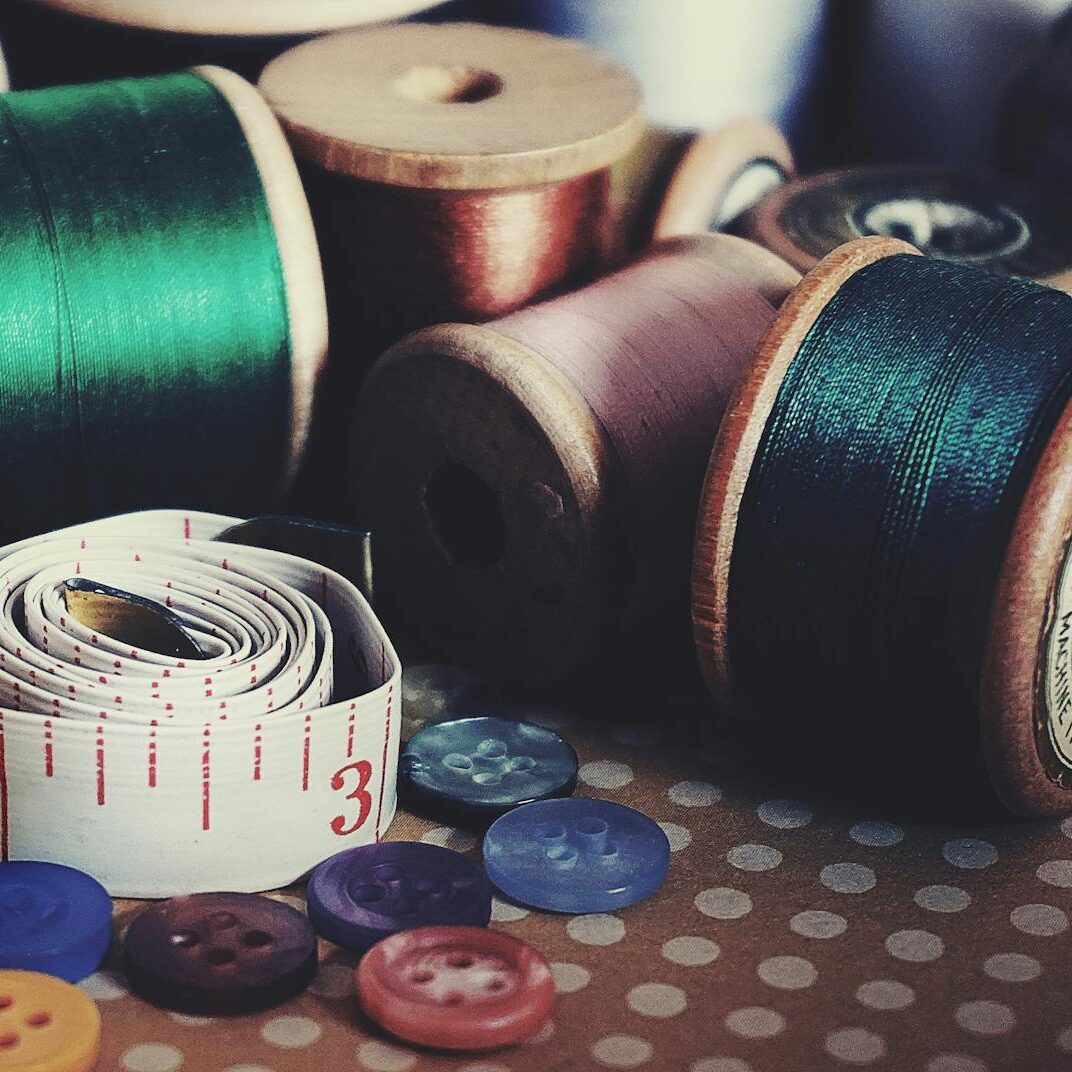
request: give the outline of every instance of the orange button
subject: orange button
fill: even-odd
[[[95,1067],[100,1044],[101,1022],[97,1006],[80,989],[54,977],[38,973],[12,970],[0,972],[0,1072],[88,1072]]]

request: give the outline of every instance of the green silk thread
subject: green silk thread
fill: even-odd
[[[1072,395],[1072,298],[1049,288],[931,259],[900,254],[871,264],[849,278],[820,313],[785,375],[762,436],[740,507],[730,569],[728,631],[733,674],[751,710],[832,750],[848,737],[881,764],[893,738],[912,737],[919,757],[929,736],[959,736],[975,715],[993,592],[1016,515],[1047,439]]]
[[[177,506],[239,513],[265,507],[276,493],[289,435],[290,330],[282,268],[269,208],[255,160],[232,108],[216,87],[195,73],[0,95],[0,217],[3,221],[3,285],[0,291],[0,430],[3,446],[3,530],[8,539],[83,519],[142,507]]]

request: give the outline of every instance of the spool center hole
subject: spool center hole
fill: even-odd
[[[860,207],[852,222],[861,235],[876,235],[902,239],[933,255],[955,259],[970,260],[1004,256],[1024,246],[1030,237],[1027,222],[1011,209],[997,204],[982,206],[944,199],[916,197],[886,199]]]
[[[395,81],[395,90],[406,99],[419,102],[446,103],[475,103],[489,99],[499,94],[503,89],[503,82],[498,76],[488,71],[468,67],[423,65],[412,67]]]
[[[454,565],[484,569],[493,566],[503,555],[506,545],[506,528],[497,497],[490,487],[468,467],[448,461],[433,473],[425,490],[424,504],[428,519],[441,546]]]

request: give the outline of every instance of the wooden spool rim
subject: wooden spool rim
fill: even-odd
[[[694,637],[703,677],[721,710],[745,721],[751,714],[744,710],[734,685],[727,630],[730,567],[740,505],[755,456],[782,381],[805,336],[839,289],[856,272],[880,259],[904,253],[919,254],[913,246],[895,239],[865,238],[841,246],[818,264],[785,301],[760,344],[754,364],[738,386],[724,416],[709,463],[700,500],[692,577],[692,606]]]
[[[747,236],[776,253],[802,272],[809,272],[821,258],[798,244],[784,229],[782,223],[783,216],[790,204],[804,194],[825,187],[833,187],[846,180],[856,180],[871,176],[890,179],[900,176],[909,176],[917,180],[926,175],[934,181],[946,180],[954,182],[965,173],[963,169],[941,165],[913,164],[909,165],[882,165],[830,170],[807,176],[789,177],[786,183],[770,191],[748,210],[743,218]],[[1035,280],[1072,295],[1072,265],[1047,275],[1037,275]]]
[[[288,452],[282,477],[283,491],[290,485],[300,464],[309,434],[316,388],[326,358],[328,330],[326,300],[320,258],[309,208],[293,157],[281,127],[257,90],[239,75],[218,67],[204,66],[193,70],[214,85],[231,105],[245,135],[262,180],[279,253],[286,296],[291,346],[291,422]]]
[[[780,170],[785,180],[795,175],[795,164],[791,148],[780,130],[769,121],[757,119],[741,119],[716,130],[700,134],[695,138],[671,176],[654,227],[655,238],[708,231],[716,214],[735,182],[753,165],[767,163]]]
[[[414,23],[329,35],[299,45],[273,60],[261,75],[260,88],[278,114],[299,156],[331,172],[365,180],[419,188],[496,189],[561,181],[610,166],[633,146],[643,129],[640,90],[635,78],[621,65],[581,43],[534,32],[464,23],[433,25]],[[451,96],[437,83],[457,77],[485,86],[482,97]]]
[[[209,36],[268,36],[318,33],[406,16],[438,6],[445,0],[35,0],[41,4],[76,15],[132,28]]]

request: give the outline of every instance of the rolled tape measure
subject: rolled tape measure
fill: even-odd
[[[203,891],[261,891],[289,883],[336,851],[378,840],[395,810],[400,664],[389,640],[361,593],[340,574],[294,555],[217,541],[238,519],[199,513],[149,511],[96,521],[11,545],[0,551],[5,598],[0,616],[0,858],[49,860],[88,871],[115,896],[160,897]],[[80,576],[165,606],[179,617],[206,657],[200,660],[157,654],[95,631],[75,618],[63,600],[66,580]]]
[[[927,255],[1038,281],[1066,290],[1072,288],[1072,226],[1047,195],[979,170],[942,168],[928,164],[833,171],[790,180],[765,195],[732,224],[732,230],[771,249],[803,272],[842,243],[870,235],[909,241]]]

